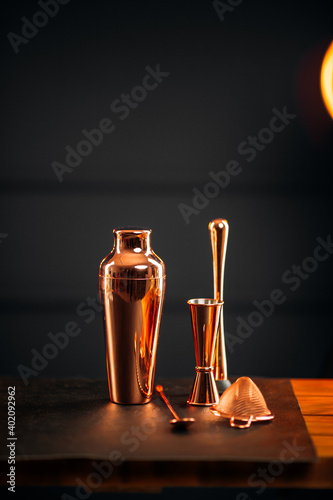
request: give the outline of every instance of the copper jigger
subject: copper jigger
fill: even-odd
[[[187,403],[191,405],[211,406],[219,401],[219,395],[213,373],[213,366],[212,366],[215,348],[220,315],[224,301],[219,301],[212,299],[201,298],[199,299],[192,299],[187,302],[190,306],[190,310],[193,330],[196,362],[196,375],[191,393]]]
[[[219,301],[223,301],[224,275],[225,260],[227,244],[228,240],[229,226],[227,221],[223,219],[215,219],[210,222],[208,227],[209,229],[211,242],[213,261],[214,291],[214,298]],[[214,354],[213,364],[214,368],[214,375],[219,392],[221,393],[232,384],[228,379],[224,332],[224,325],[223,310],[221,310],[220,320],[218,328],[215,353]]]

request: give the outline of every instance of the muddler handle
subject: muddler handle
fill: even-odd
[[[225,261],[228,237],[229,229],[228,222],[223,219],[215,219],[210,222],[208,227],[209,229],[211,242],[213,261],[214,291],[214,298],[223,302],[224,273]],[[222,307],[216,343],[213,367],[214,365],[214,376],[216,381],[226,381],[228,380],[226,355],[224,333],[224,328],[223,309]]]

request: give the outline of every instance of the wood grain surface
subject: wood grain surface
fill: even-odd
[[[292,385],[297,398],[308,429],[316,448],[318,456],[322,458],[333,458],[333,379],[292,379]]]

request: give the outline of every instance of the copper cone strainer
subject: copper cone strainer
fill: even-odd
[[[252,422],[269,420],[274,418],[274,416],[267,407],[265,400],[261,392],[255,383],[248,377],[241,377],[228,388],[224,392],[221,396],[218,403],[210,408],[214,415],[229,418],[231,427],[245,428],[250,427]]]

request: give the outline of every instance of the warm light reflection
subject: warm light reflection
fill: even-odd
[[[328,110],[333,119],[333,41],[329,47],[326,53],[322,64],[321,75],[321,88],[323,99]]]

